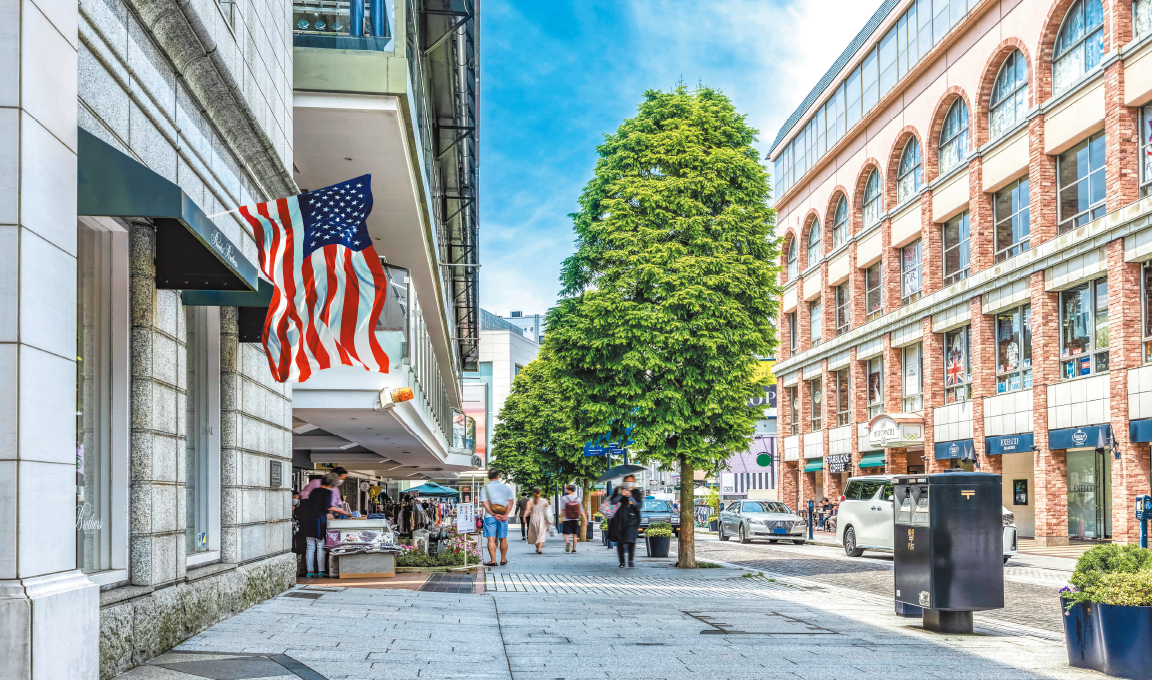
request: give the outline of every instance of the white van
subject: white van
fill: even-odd
[[[866,549],[892,551],[894,538],[893,475],[872,475],[850,478],[840,499],[836,520],[837,542],[844,547],[845,554],[852,557],[860,557]],[[1004,530],[1003,541],[1005,563],[1017,553],[1017,530],[1014,524],[1014,515],[1002,506]]]

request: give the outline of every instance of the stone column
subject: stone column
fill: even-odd
[[[926,473],[939,471],[934,456],[935,435],[934,430],[934,419],[935,409],[943,405],[943,334],[932,333],[932,317],[927,317],[922,320],[924,400],[924,438],[925,444],[924,461]]]
[[[4,480],[0,494],[0,677],[25,680],[94,679],[98,676],[99,590],[77,567],[75,515],[76,501],[77,81],[77,8],[75,4],[4,1],[0,6],[4,20],[0,39],[5,75],[0,81],[0,178],[0,362],[0,480]]]
[[[886,333],[883,337],[883,357],[884,405],[884,413],[902,413],[902,360],[900,348],[891,346],[891,333]]]
[[[978,157],[969,162],[969,182],[970,272],[974,275],[992,266],[994,253],[994,224],[992,195],[984,192],[982,177],[982,158]]]
[[[1033,249],[1056,236],[1057,218],[1056,162],[1054,157],[1045,154],[1044,145],[1044,115],[1038,115],[1029,122],[1029,193],[1030,244]],[[1042,74],[1043,78],[1050,79],[1050,74]]]
[[[809,317],[808,304],[804,299],[805,281],[803,276],[799,276],[796,287],[796,298],[797,302],[796,317],[800,332],[797,345],[797,353],[802,353],[811,348],[810,322]]]
[[[1125,107],[1124,80],[1124,63],[1117,61],[1110,65],[1105,73],[1105,174],[1107,187],[1106,198],[1106,210],[1110,213],[1139,199],[1139,150],[1138,109]]]
[[[866,376],[866,362],[856,360],[856,348],[852,347],[849,351],[849,408],[851,465],[848,470],[851,475],[859,474],[858,466],[861,456],[858,437],[859,424],[867,421],[866,396],[867,391]]]
[[[942,285],[942,231],[940,225],[932,221],[933,200],[932,191],[926,191],[920,195],[921,217],[922,267],[922,295],[927,296],[941,289]]]
[[[907,449],[898,447],[896,448],[886,448],[885,471],[886,474],[903,474],[907,473]]]
[[[1049,450],[1048,445],[1048,385],[1057,383],[1059,372],[1058,361],[1059,349],[1058,302],[1057,295],[1045,291],[1043,272],[1036,272],[1031,275],[1033,381],[1033,418],[1035,451],[1034,456],[1034,472],[1036,528],[1036,543],[1041,546],[1068,545],[1066,470],[1066,457],[1064,450]]]
[[[865,308],[866,296],[865,278],[863,269],[858,268],[857,261],[857,242],[852,242],[849,246],[849,294],[850,298],[849,305],[850,329],[854,329],[864,324],[866,316]]]
[[[985,451],[984,420],[985,399],[996,395],[996,378],[997,354],[995,316],[982,314],[982,297],[976,297],[971,302],[971,354],[973,363],[972,406],[972,427],[975,452],[982,471],[999,474],[1003,468],[1000,456],[987,456]]]
[[[885,314],[895,311],[901,306],[900,269],[900,248],[892,247],[891,238],[891,219],[886,219],[881,223],[882,255],[881,269],[882,273],[883,309]]]

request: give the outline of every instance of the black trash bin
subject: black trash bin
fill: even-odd
[[[973,629],[973,612],[1004,607],[1003,534],[1001,479],[999,475],[984,473],[950,472],[924,475],[901,475],[894,478],[894,572],[895,598],[897,602],[922,608],[925,629],[948,633],[971,633]]]

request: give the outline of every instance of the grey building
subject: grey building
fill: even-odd
[[[539,344],[543,342],[547,324],[545,315],[538,314],[524,315],[522,311],[511,311],[508,316],[500,317],[505,321],[521,329],[524,335],[531,340]]]

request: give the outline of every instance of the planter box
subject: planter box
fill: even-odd
[[[1152,607],[1126,606],[1076,603],[1063,616],[1069,662],[1071,666],[1096,670],[1111,676],[1141,680],[1152,680]],[[1061,598],[1062,606],[1067,606],[1067,602]]]
[[[668,557],[671,537],[647,537],[646,535],[645,539],[648,557]]]
[[[708,523],[709,531],[713,532],[717,532],[718,528],[718,521],[713,521]]]

